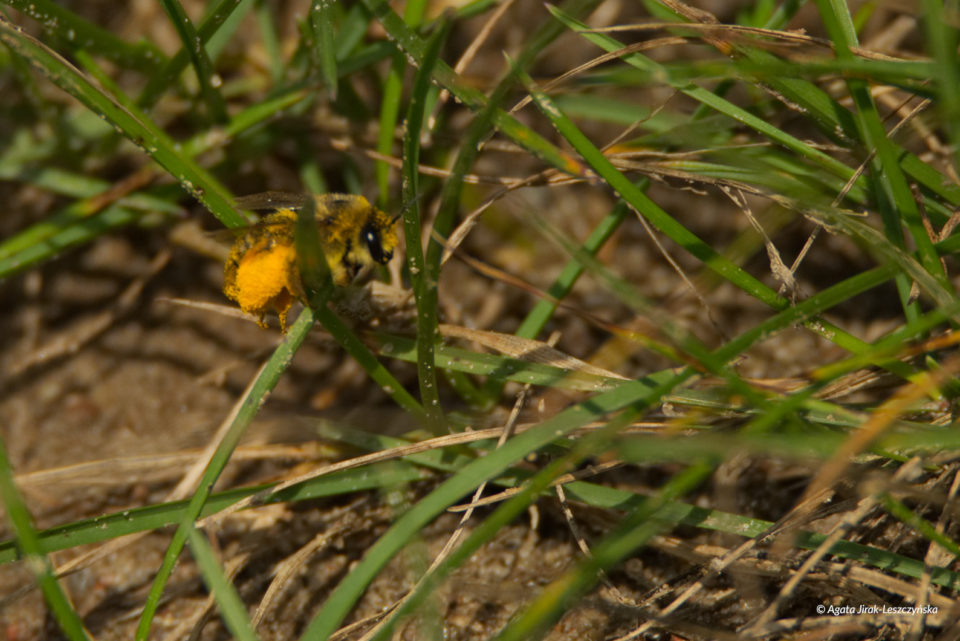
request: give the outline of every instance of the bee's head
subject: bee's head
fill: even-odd
[[[395,239],[391,242],[387,242],[380,227],[376,225],[373,220],[364,226],[361,233],[361,239],[369,252],[372,259],[380,264],[385,264],[389,262],[393,255],[393,245],[395,245]]]

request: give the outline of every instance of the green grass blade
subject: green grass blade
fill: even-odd
[[[742,123],[797,154],[812,161],[845,181],[853,176],[854,170],[831,156],[778,128],[745,109],[704,88],[685,82],[678,82],[673,85],[677,90],[737,122]],[[563,24],[589,41],[609,53],[626,49],[625,45],[606,34],[592,32],[589,26],[569,15],[559,7],[547,6],[548,10]],[[639,53],[631,52],[623,57],[624,62],[653,76],[660,78],[669,77],[667,70],[656,62]]]
[[[957,155],[960,151],[956,147],[956,142],[960,136],[957,125],[960,120],[960,68],[956,56],[958,44],[958,35],[954,25],[950,24],[945,13],[945,3],[934,0],[925,0],[923,4],[924,24],[928,41],[928,48],[935,60],[935,70],[938,93],[937,104],[949,137],[954,144],[954,164],[960,159]],[[950,11],[955,11],[956,7],[951,7]]]
[[[544,93],[531,88],[531,95],[537,104],[574,148],[583,156],[587,163],[639,213],[645,217],[662,232],[701,261],[718,275],[774,308],[780,310],[787,306],[787,302],[774,291],[721,255],[674,219],[632,184],[587,138],[573,123],[562,114]],[[809,326],[851,352],[858,353],[867,348],[866,344],[833,325],[828,330],[821,320]],[[952,300],[952,295],[944,288],[933,282],[923,270],[919,270],[913,276],[927,285],[937,299]],[[869,228],[863,225],[863,234],[869,234]],[[880,243],[879,249],[888,248],[887,244]]]
[[[169,214],[181,213],[181,209],[166,199],[142,192],[131,194],[102,210],[99,195],[110,190],[113,186],[108,182],[51,169],[35,171],[23,168],[23,173],[33,178],[31,182],[67,195],[85,198],[0,243],[0,278],[22,271],[30,266],[54,257],[67,249],[88,243],[108,231],[130,225],[141,219],[144,213],[157,212]],[[240,112],[224,127],[223,136],[232,138],[270,118],[307,97],[307,92],[300,89],[292,89],[273,98],[254,105]],[[181,150],[185,157],[192,157],[210,149],[217,139],[204,132],[183,144]],[[8,169],[0,158],[0,177],[6,177],[5,172],[17,177],[15,163]]]
[[[564,389],[587,391],[609,390],[623,383],[623,379],[608,378],[585,372],[559,368],[546,364],[522,360],[500,355],[480,353],[441,344],[436,346],[436,366],[441,369],[461,372],[481,376],[489,376],[500,381],[511,381]],[[380,351],[383,355],[403,361],[416,363],[418,358],[417,342],[402,336],[374,333],[380,345]]]
[[[403,57],[398,51],[393,57],[392,63],[383,82],[382,88],[383,96],[380,107],[379,126],[377,145],[377,151],[387,157],[392,157],[394,153],[394,140],[397,120],[399,116],[403,89],[403,76],[405,68],[405,62]],[[379,200],[381,207],[385,207],[389,201],[391,165],[385,161],[378,159],[375,166],[376,182],[379,192]]]
[[[417,72],[404,125],[403,152],[403,225],[408,257],[408,266],[417,307],[417,370],[421,400],[427,415],[427,427],[432,434],[442,434],[445,430],[443,411],[440,403],[435,354],[438,318],[437,281],[439,269],[430,269],[424,258],[421,236],[419,193],[420,135],[431,84],[431,76],[448,33],[448,24],[442,19],[428,42],[423,61]]]
[[[311,5],[309,18],[313,36],[314,52],[326,90],[331,101],[337,100],[338,76],[334,30],[335,12],[335,3],[327,0],[319,0]]]
[[[883,366],[897,360],[893,358],[902,351],[909,341],[920,337],[932,331],[957,314],[960,303],[954,303],[951,307],[936,308],[890,333],[874,341],[869,350],[846,359],[833,362],[818,368],[811,373],[811,377],[817,380],[832,380],[847,373],[874,365]]]
[[[211,132],[203,132],[186,142],[183,147],[186,154],[192,156],[205,152],[212,148],[221,135],[223,140],[232,140],[244,132],[272,118],[278,117],[282,111],[294,106],[311,97],[311,92],[301,87],[289,87],[268,98],[254,104],[239,112],[223,127],[222,132],[217,132],[219,136],[211,136]]]
[[[159,0],[170,19],[193,66],[201,89],[201,95],[208,111],[208,115],[214,122],[222,122],[227,119],[226,108],[223,98],[218,89],[214,85],[214,76],[213,65],[193,24],[178,0]]]
[[[768,532],[775,524],[770,521],[745,517],[741,515],[724,513],[678,502],[671,502],[658,514],[659,518],[673,523],[729,533],[751,538],[756,538]],[[830,553],[840,558],[859,561],[880,569],[886,569],[910,578],[919,579],[930,570],[922,561],[874,547],[847,541],[839,541],[831,548]],[[629,512],[638,508],[649,501],[649,497],[602,485],[579,482],[564,485],[569,497],[599,508],[614,509]],[[944,568],[932,568],[931,578],[935,584],[955,589],[960,583],[960,573]],[[814,550],[827,538],[825,534],[801,531],[795,543],[798,548]],[[743,451],[744,443],[742,439],[728,445],[708,447],[690,453],[691,456],[733,450]],[[781,434],[767,437],[765,443],[782,443],[786,437]],[[771,452],[764,444],[757,444],[757,451]],[[672,457],[665,447],[660,453],[667,458]],[[797,453],[797,448],[788,446],[782,450]],[[839,444],[839,438],[831,443]],[[807,441],[823,438],[818,436]]]
[[[551,165],[571,174],[579,175],[581,167],[572,159],[530,128],[524,126],[514,117],[497,108],[494,113],[493,120],[499,130],[535,155]],[[366,7],[380,22],[404,53],[412,59],[417,66],[421,65],[427,45],[413,31],[390,7],[385,0],[363,0]],[[455,72],[445,62],[439,62],[433,74],[434,81],[450,91],[459,100],[473,110],[480,110],[487,102],[482,93],[462,83]]]
[[[0,438],[0,494],[7,517],[17,538],[19,552],[39,585],[52,615],[68,639],[72,641],[85,641],[89,639],[83,627],[80,617],[65,595],[52,571],[51,562],[45,555],[34,527],[27,507],[13,479],[13,471],[5,443]]]
[[[384,565],[429,522],[455,501],[474,489],[482,482],[498,475],[511,465],[556,439],[589,422],[629,405],[652,401],[678,384],[686,377],[676,375],[671,381],[651,391],[644,385],[628,384],[616,390],[595,396],[585,402],[573,406],[535,427],[516,436],[494,451],[468,465],[441,485],[400,517],[396,522],[368,551],[364,558],[338,586],[302,636],[303,641],[311,641],[328,638],[336,629],[369,583]]]
[[[886,134],[868,83],[864,80],[851,77],[846,80],[856,108],[856,116],[867,151],[876,154],[872,162],[873,179],[878,186],[877,198],[884,221],[886,236],[897,247],[904,247],[901,225],[906,224],[916,245],[921,263],[927,272],[946,285],[948,280],[928,234],[921,220],[914,198],[898,160],[898,151],[892,144]],[[818,5],[827,30],[834,42],[834,50],[839,60],[849,60],[853,58],[851,47],[857,46],[856,35],[847,6],[832,0],[819,0]],[[898,278],[897,283],[903,305],[912,309],[907,310],[908,318],[915,318],[919,311],[915,304],[909,304],[910,284],[906,279]]]
[[[438,282],[440,277],[441,259],[446,246],[438,240],[449,237],[458,213],[463,184],[463,178],[473,165],[478,154],[482,140],[488,137],[491,124],[496,121],[502,103],[513,86],[516,72],[512,70],[497,85],[470,125],[453,166],[450,177],[444,185],[439,208],[428,244],[423,278],[424,298],[428,296],[431,302],[426,308],[435,314]],[[532,63],[539,53],[561,33],[557,24],[547,23],[537,30],[521,53],[516,68]],[[576,1],[567,4],[576,11],[585,11],[592,3]],[[562,168],[576,171],[570,163],[566,163]],[[437,323],[434,317],[430,322]]]
[[[843,435],[834,434],[825,438],[821,435],[753,435],[741,433],[737,435],[706,435],[697,438],[704,444],[654,441],[632,446],[625,440],[624,451],[629,450],[632,458],[645,461],[674,460],[732,451],[766,453],[790,456],[798,453],[827,458],[842,441]],[[41,550],[45,553],[112,539],[128,534],[151,530],[177,523],[188,506],[187,500],[127,510],[60,526],[38,533]],[[263,498],[258,505],[282,501],[291,502],[392,487],[424,478],[412,465],[398,465],[394,464],[347,470],[314,479]],[[772,522],[673,501],[660,517],[674,523],[749,537],[759,536],[774,526]],[[571,498],[599,508],[628,511],[641,507],[650,497],[581,480],[564,485]],[[925,569],[922,562],[877,548],[841,541],[832,552],[843,558],[863,560],[879,568],[893,568],[896,572],[912,578],[920,578]],[[409,444],[406,440],[366,433],[354,427],[343,427],[324,421],[316,421],[314,427],[318,436],[358,447],[366,451],[378,451]],[[939,447],[960,448],[960,434],[944,440],[942,435],[893,434],[881,441],[879,446],[911,449],[929,447],[931,435]],[[443,449],[410,455],[404,460],[439,471],[452,472],[460,469],[469,461],[461,455],[449,456]],[[212,494],[200,516],[208,516],[233,505],[242,499],[267,490],[270,486],[253,486]],[[938,568],[934,583],[948,587],[960,585],[960,573]],[[19,551],[16,541],[0,542],[0,563],[8,563],[18,559]],[[801,533],[800,546],[813,550],[823,541],[823,534]],[[507,487],[517,487],[516,479],[529,479],[528,474],[517,477],[500,477],[496,482]],[[488,448],[489,444],[478,442],[477,447]]]
[[[583,595],[600,580],[604,571],[645,545],[654,537],[672,525],[669,521],[662,519],[660,513],[674,499],[692,490],[709,476],[714,471],[714,465],[698,463],[675,475],[640,509],[635,509],[610,533],[591,549],[591,554],[545,587],[535,599],[495,637],[495,641],[522,641],[541,637],[549,625],[559,619],[570,602]]]
[[[32,171],[25,168],[21,171],[14,170],[5,176],[4,168],[0,166],[0,179],[23,181],[43,189],[50,189],[53,193],[82,199],[48,216],[43,220],[0,242],[0,258],[6,258],[54,235],[69,226],[97,214],[103,210],[102,198],[115,186],[109,182],[54,169]],[[128,195],[116,201],[113,206],[119,206],[141,213],[154,212],[172,215],[180,213],[181,209],[168,200],[147,192],[141,192]]]
[[[515,334],[520,337],[533,339],[541,332],[558,307],[558,301],[565,299],[584,271],[584,266],[576,258],[572,258],[564,267],[559,275],[545,292],[552,298],[539,300],[522,321]],[[629,214],[629,209],[624,201],[620,200],[609,214],[596,226],[580,249],[591,256],[595,255]],[[500,379],[491,379],[482,388],[489,402],[501,395],[503,383]],[[644,183],[637,186],[643,190],[646,183],[644,178]]]
[[[275,85],[281,82],[285,71],[275,21],[272,12],[272,4],[266,0],[256,0],[254,9],[264,49],[269,62],[270,78]]]
[[[37,534],[44,554],[114,539],[129,534],[154,530],[178,524],[189,508],[189,500],[183,500],[124,510],[51,528]],[[258,500],[257,505],[311,500],[324,497],[339,496],[360,492],[382,490],[424,479],[426,475],[423,470],[411,464],[397,464],[395,460],[392,465],[370,465],[356,469],[349,469],[312,479],[301,484],[266,496]],[[207,517],[230,507],[248,497],[270,491],[271,484],[240,488],[212,494],[201,511],[200,517]],[[14,540],[0,543],[0,563],[10,563],[17,560],[20,555],[18,543]],[[449,471],[457,468],[451,464],[441,465],[436,456],[415,455],[408,460],[434,468]],[[330,435],[342,434],[343,430],[326,429],[319,432]]]
[[[853,176],[853,170],[840,161],[775,127],[748,111],[699,86],[677,82],[674,86],[677,90],[748,126],[772,140],[808,159],[845,181]],[[783,75],[768,74],[765,79],[777,93],[782,94],[791,102],[799,105],[819,123],[827,134],[832,136],[838,130],[845,131],[848,136],[856,136],[855,122],[845,107],[836,103],[818,87],[807,81]],[[960,186],[944,180],[941,174],[912,154],[898,148],[897,152],[901,160],[904,170],[926,188],[954,205],[960,204]],[[591,33],[587,25],[565,14],[559,7],[547,6],[548,10],[559,20],[589,41],[608,52],[624,50],[626,45],[605,34]],[[664,67],[639,53],[633,52],[623,57],[624,62],[648,73],[651,78],[666,79],[671,76]],[[746,50],[745,61],[762,64],[775,64],[778,60],[763,50]],[[865,178],[859,178],[856,185],[865,186]],[[926,202],[928,208],[935,209],[934,202]]]
[[[358,363],[392,400],[411,414],[415,420],[423,422],[427,420],[426,410],[422,406],[377,359],[374,355],[358,336],[328,307],[324,306],[316,309],[317,319],[334,338]]]
[[[202,511],[215,483],[248,426],[286,369],[314,323],[314,315],[308,307],[300,315],[296,321],[289,329],[283,341],[272,354],[250,386],[238,406],[227,432],[219,444],[178,526],[146,600],[138,625],[136,638],[141,641],[147,638],[153,618],[159,605],[163,590],[186,541],[187,534]]]
[[[172,57],[159,72],[152,75],[136,102],[139,108],[146,110],[150,109],[191,60],[190,50],[185,47]],[[202,49],[227,21],[232,15],[245,1],[249,7],[249,0],[218,0],[215,6],[203,20],[196,31],[199,39],[199,45]]]
[[[40,42],[19,30],[5,19],[0,18],[0,39],[16,53],[33,63],[56,85],[112,124],[125,136],[174,176],[185,190],[194,196],[225,224],[232,227],[244,225],[246,221],[233,210],[227,191],[192,160],[184,155],[167,135],[158,129],[143,114],[138,115],[122,107],[92,84],[75,68]]]
[[[772,307],[781,309],[788,303],[752,276],[725,258],[674,219],[655,203],[622,174],[593,143],[560,112],[546,94],[535,89],[527,77],[527,87],[536,104],[591,167],[633,208],[658,229],[726,280]]]
[[[579,250],[594,257],[631,212],[623,200],[617,202],[613,210],[596,226]],[[542,330],[558,306],[551,300],[544,299],[539,301],[524,319],[515,334],[527,338],[535,338]],[[567,264],[546,292],[550,296],[555,300],[563,300],[570,292],[583,272],[585,268],[574,256]],[[637,187],[643,190],[647,182],[645,178]]]
[[[953,561],[960,557],[960,545],[948,536],[939,531],[936,527],[900,501],[888,493],[884,493],[881,497],[885,509],[892,515],[918,532],[929,541],[937,544],[954,556]]]
[[[214,596],[226,626],[234,638],[244,641],[257,641],[257,637],[243,602],[221,566],[212,548],[202,532],[190,526],[187,531],[187,542],[202,574],[207,587]]]
[[[15,244],[22,247],[4,247],[4,254],[0,259],[0,278],[8,277],[39,263],[50,259],[70,248],[88,243],[100,237],[108,231],[130,225],[142,217],[142,213],[121,206],[110,206],[94,215],[78,219],[72,216],[61,215],[44,223],[42,229],[31,228],[32,232],[30,239],[14,237]]]
[[[609,439],[658,399],[689,378],[691,370],[672,374],[659,386],[646,395],[638,395],[634,401],[616,409],[626,408],[599,430],[593,432],[578,441],[565,456],[553,460],[528,481],[521,491],[504,503],[426,576],[421,578],[417,587],[391,616],[387,624],[381,627],[374,639],[382,639],[389,634],[391,625],[422,602],[425,598],[451,570],[462,563],[500,530],[517,517],[550,483],[564,472],[574,469],[586,457],[605,450]],[[512,446],[524,433],[503,444],[480,461],[502,455],[505,449]],[[575,406],[553,417],[530,431],[536,431],[582,406]],[[600,409],[588,404],[608,396],[601,395],[584,404],[592,409]],[[556,433],[559,438],[566,429],[560,427]],[[601,410],[600,416],[611,412]],[[465,473],[472,465],[464,469]]]
[[[338,61],[348,59],[361,44],[369,26],[369,16],[362,4],[355,4],[346,10],[344,18],[340,24],[336,44],[336,53]]]
[[[498,355],[476,353],[450,346],[439,346],[437,353],[437,367],[531,384],[588,391],[608,389],[625,384],[621,379],[602,378],[583,372],[573,372],[539,363],[529,362]],[[717,350],[715,357],[724,362],[734,358],[761,340],[798,323],[816,322],[819,315],[839,304],[885,283],[897,272],[895,266],[888,265],[856,275],[783,310],[765,321],[747,330]],[[380,343],[380,350],[383,354],[410,362],[416,362],[416,350],[414,342],[405,337],[374,333]],[[878,362],[905,378],[909,378],[913,370],[902,362],[887,362],[878,358]],[[868,354],[871,346],[865,342],[856,352]]]
[[[131,44],[121,39],[111,32],[84,19],[62,6],[50,0],[1,0],[7,5],[38,21],[47,33],[60,37],[72,47],[85,50],[96,55],[100,55],[125,68],[130,68],[145,74],[155,73],[157,67],[167,61],[161,51],[151,43],[143,42]]]

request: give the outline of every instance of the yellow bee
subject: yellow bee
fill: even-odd
[[[269,308],[275,309],[284,330],[286,314],[295,298],[303,299],[304,293],[297,266],[294,232],[298,209],[303,208],[307,198],[314,198],[320,242],[334,283],[339,286],[347,285],[365,268],[377,263],[386,264],[391,258],[399,240],[394,227],[395,220],[373,206],[362,196],[346,194],[307,195],[282,192],[266,192],[238,198],[235,204],[239,209],[272,211],[263,220],[245,230],[235,241],[225,264],[224,294],[238,303],[242,311],[259,316],[260,327],[265,327],[264,317]]]

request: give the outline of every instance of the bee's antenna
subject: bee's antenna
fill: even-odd
[[[395,223],[399,219],[419,200],[423,197],[424,193],[420,193],[409,199],[403,206],[398,214],[394,216],[391,220],[391,224]]]

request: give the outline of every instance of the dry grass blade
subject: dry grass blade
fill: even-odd
[[[322,466],[319,468],[287,479],[266,491],[240,501],[226,510],[201,520],[197,527],[205,527],[210,523],[216,523],[237,511],[261,503],[266,496],[322,476],[345,470],[358,468],[385,461],[392,460],[428,451],[456,446],[497,437],[503,432],[501,427],[436,437],[408,445],[395,447]]]
[[[910,586],[908,590],[904,590],[904,596],[913,600],[917,607],[922,610],[923,614],[914,620],[909,633],[912,639],[920,639],[928,621],[934,621],[937,617],[941,616],[939,611],[932,616],[924,610],[926,605],[931,604],[938,608],[943,608],[943,617],[955,618],[960,612],[960,601],[953,599],[944,604],[942,595],[936,592],[932,592],[931,575],[930,568],[947,566],[953,555],[935,541],[930,541],[924,560],[924,573],[918,586]],[[947,502],[953,502],[960,491],[960,475],[955,470],[948,494]],[[938,520],[936,527],[938,533],[943,534],[947,528],[949,517],[945,510]],[[938,625],[943,625],[943,621],[938,621]]]
[[[803,563],[783,586],[777,596],[753,622],[743,629],[744,634],[755,635],[757,630],[763,629],[775,619],[779,609],[792,594],[800,583],[829,552],[835,543],[845,536],[855,527],[877,506],[878,498],[875,494],[862,499],[854,509],[846,512],[838,523],[832,527],[823,543],[805,559]],[[918,470],[920,463],[919,458],[914,458],[898,470],[893,480],[908,478]]]
[[[106,487],[128,486],[135,483],[148,483],[163,482],[182,477],[184,471],[194,465],[203,453],[198,450],[163,454],[119,457],[86,462],[49,469],[20,474],[16,476],[16,482],[28,492],[35,488],[40,489],[51,485],[57,488],[98,485]],[[279,444],[261,444],[254,446],[242,446],[237,449],[233,459],[235,463],[251,461],[288,460],[313,460],[317,454],[316,449],[309,446],[298,446]]]
[[[550,487],[558,487],[575,481],[593,477],[608,471],[616,469],[625,464],[619,461],[612,461],[589,466],[579,471],[559,476],[550,483]],[[474,500],[467,504],[449,507],[448,512],[464,512],[479,507],[491,505],[505,501],[521,492],[524,488],[511,488],[483,498]]]
[[[845,441],[843,445],[820,469],[805,491],[796,508],[791,513],[790,520],[803,520],[819,503],[814,497],[824,497],[837,480],[841,478],[855,456],[863,451],[886,431],[892,428],[896,421],[907,412],[921,399],[936,393],[940,382],[947,379],[960,370],[960,357],[954,357],[944,363],[942,369],[933,374],[920,376],[916,382],[903,386],[894,397],[876,409],[866,422]]]
[[[611,371],[597,367],[562,352],[545,342],[519,337],[515,335],[483,330],[479,330],[446,324],[442,324],[438,327],[442,335],[449,338],[457,338],[470,341],[509,356],[522,360],[547,365],[568,371],[621,380],[630,379]]]
[[[292,587],[293,582],[311,557],[340,537],[364,527],[364,520],[357,516],[357,509],[360,503],[365,501],[361,499],[333,513],[334,518],[330,527],[318,534],[308,543],[300,548],[292,555],[283,560],[274,570],[274,577],[262,598],[251,620],[254,627],[259,627],[281,596]]]
[[[688,30],[708,35],[717,40],[766,48],[781,55],[788,55],[794,51],[786,45],[805,45],[822,49],[832,50],[833,46],[832,42],[824,38],[813,37],[799,31],[767,29],[741,25],[720,24],[715,22],[716,18],[706,12],[698,14],[704,19],[714,21],[699,23],[657,22],[588,29],[587,32],[606,33],[663,30]],[[852,53],[865,59],[888,61],[900,61],[904,58],[884,54],[865,48],[852,48]],[[752,36],[747,39],[742,36]]]

